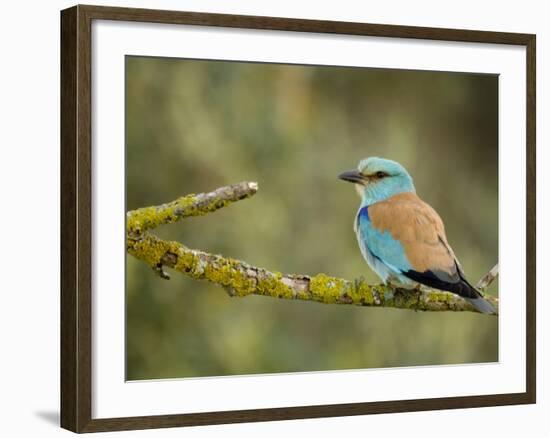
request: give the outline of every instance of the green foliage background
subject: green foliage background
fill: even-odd
[[[400,161],[412,174],[419,195],[439,212],[445,222],[448,238],[471,281],[475,282],[498,261],[498,77],[490,75],[335,67],[326,67],[126,57],[126,153],[127,209],[164,203],[185,194],[201,192],[244,180],[259,181],[259,194],[205,217],[188,219],[156,230],[159,236],[180,241],[188,246],[241,259],[272,270],[306,274],[322,272],[351,279],[363,276],[373,282],[378,281],[361,257],[351,225],[359,202],[353,186],[335,178],[341,171],[353,168],[361,158],[376,155]],[[127,256],[127,376],[128,380],[161,378],[485,362],[498,361],[498,318],[471,313],[430,313],[286,301],[262,297],[229,298],[221,288],[174,273],[170,281],[162,281],[145,264]]]

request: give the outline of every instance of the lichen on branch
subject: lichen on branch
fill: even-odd
[[[331,304],[349,304],[374,307],[387,307],[431,311],[477,311],[470,303],[458,296],[448,292],[423,288],[419,291],[410,291],[387,285],[369,285],[363,278],[352,281],[326,275],[322,273],[312,276],[293,274],[284,274],[251,265],[246,262],[189,248],[179,242],[162,240],[148,231],[158,226],[175,222],[186,217],[203,215],[224,207],[234,202],[253,196],[258,190],[257,182],[243,182],[205,193],[188,195],[166,204],[134,210],[127,213],[127,252],[152,267],[162,278],[170,278],[162,267],[168,267],[198,280],[206,280],[221,285],[232,296],[244,297],[252,294],[284,299],[296,299]],[[498,266],[490,271],[483,279],[482,289],[486,288],[498,274]],[[488,295],[484,297],[498,310],[498,299]]]
[[[160,225],[172,223],[186,217],[205,215],[239,200],[245,199],[254,195],[258,189],[257,183],[253,182],[242,182],[230,186],[222,187],[208,193],[194,194],[190,194],[168,203],[157,206],[145,207],[130,211],[127,214],[126,225],[127,233],[136,236],[148,230],[156,228]]]

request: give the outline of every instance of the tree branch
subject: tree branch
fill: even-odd
[[[499,267],[498,262],[491,270],[480,279],[476,285],[476,288],[482,290],[486,290],[494,280],[498,277],[499,271]]]
[[[127,213],[127,249],[128,253],[148,264],[163,278],[168,279],[169,275],[162,268],[166,266],[198,280],[206,280],[223,286],[231,296],[263,295],[277,298],[296,299],[332,304],[350,304],[374,307],[387,307],[431,311],[477,311],[469,302],[454,294],[438,290],[421,288],[421,291],[410,291],[387,285],[368,285],[363,278],[352,281],[326,275],[322,273],[312,276],[280,273],[253,266],[245,262],[188,248],[179,242],[163,240],[148,232],[158,226],[175,222],[186,217],[203,215],[224,207],[239,200],[249,198],[259,190],[256,182],[243,182],[229,186],[220,188],[212,192],[188,195],[166,204],[134,210]],[[498,274],[498,264],[479,281],[478,288],[485,289]],[[485,297],[498,310],[498,298],[487,295]]]

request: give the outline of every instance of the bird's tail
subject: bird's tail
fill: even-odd
[[[475,297],[477,298],[464,297],[467,301],[471,303],[479,312],[487,314],[495,314],[496,310],[492,304],[484,298],[481,296]]]
[[[458,290],[455,292],[469,302],[480,312],[486,314],[496,314],[497,312],[495,308],[489,301],[485,299],[480,291],[479,291],[466,280],[461,273],[461,279],[462,281],[458,284],[459,286]]]

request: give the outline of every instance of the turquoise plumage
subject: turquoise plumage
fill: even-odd
[[[388,282],[392,277],[396,277],[401,284],[408,284],[408,279],[399,273],[411,269],[411,265],[406,257],[404,248],[400,241],[393,238],[391,234],[387,231],[382,232],[374,227],[368,215],[368,206],[363,206],[359,211],[356,217],[355,226],[355,230],[360,248],[363,255],[373,270],[381,277],[384,282]]]
[[[452,292],[470,301],[482,313],[494,313],[495,309],[466,279],[461,267],[446,237],[443,222],[435,210],[418,197],[411,177],[402,165],[394,161],[376,157],[372,157],[361,161],[357,169],[342,173],[339,178],[354,183],[361,198],[361,203],[354,222],[354,227],[361,253],[373,271],[386,283],[391,283],[404,288],[416,288],[422,284],[431,287]]]

